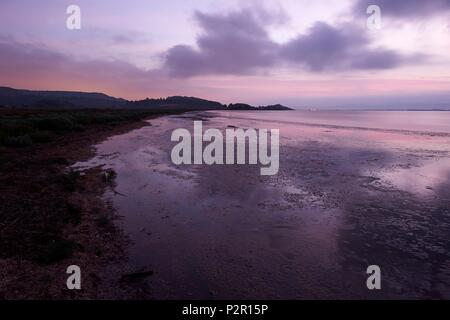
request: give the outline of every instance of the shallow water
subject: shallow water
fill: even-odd
[[[368,128],[375,129],[396,130],[413,131],[435,133],[450,133],[450,112],[446,111],[299,111],[266,111],[260,114],[256,114],[252,111],[237,111],[217,112],[218,115],[232,119],[255,119],[259,121],[274,121],[285,124],[304,124],[325,125],[343,127]]]
[[[130,265],[136,270],[142,268],[154,270],[154,275],[147,280],[151,298],[164,299],[170,298],[191,299],[216,298],[220,299],[315,298],[450,298],[450,194],[449,190],[450,162],[450,135],[433,133],[450,132],[449,123],[441,120],[449,116],[427,112],[394,113],[377,112],[374,120],[373,113],[316,113],[306,116],[301,112],[212,112],[163,117],[149,121],[152,125],[118,136],[114,136],[97,146],[97,156],[87,162],[74,165],[80,169],[96,166],[113,168],[117,173],[115,192],[105,194],[123,218],[120,223],[133,243],[130,247]],[[183,127],[192,130],[193,120],[204,119],[204,129],[233,126],[245,128],[280,128],[280,172],[274,176],[260,176],[258,165],[174,166],[170,160],[172,129]],[[366,268],[373,263],[382,268],[382,291],[369,291],[366,287]],[[362,130],[354,127],[381,128],[390,130]]]

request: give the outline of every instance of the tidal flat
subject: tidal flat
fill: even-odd
[[[145,278],[144,298],[155,299],[388,299],[450,298],[450,179],[450,131],[446,126],[450,113],[404,112],[400,116],[417,120],[396,123],[396,112],[350,113],[252,112],[223,112],[219,111],[167,116],[149,120],[147,126],[111,137],[96,146],[96,156],[87,161],[76,163],[73,168],[80,171],[98,167],[116,172],[115,187],[105,192],[104,199],[109,201],[120,217],[118,224],[130,241],[127,254],[129,267],[134,270],[152,270],[152,275]],[[174,165],[169,156],[174,143],[169,140],[173,130],[180,128],[192,129],[193,120],[202,120],[204,128],[280,128],[280,148],[279,173],[273,176],[260,176],[258,165]],[[367,268],[370,264],[381,267],[382,290],[367,290]]]

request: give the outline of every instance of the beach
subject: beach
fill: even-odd
[[[358,112],[354,113],[248,112],[215,111],[166,116],[148,120],[148,125],[126,133],[110,137],[95,147],[96,155],[89,160],[76,163],[71,167],[82,172],[94,168],[115,171],[114,185],[106,190],[103,196],[120,218],[115,222],[129,240],[126,251],[128,270],[146,273],[140,290],[142,298],[155,299],[416,299],[450,298],[450,241],[447,236],[450,225],[450,130],[446,125],[449,113],[417,112],[400,112],[403,119],[390,112]],[[174,165],[169,155],[174,144],[170,140],[171,133],[178,128],[193,129],[193,120],[202,121],[204,128],[280,128],[280,149],[279,172],[272,176],[260,176],[259,165]],[[368,290],[366,269],[371,265],[379,265],[382,276],[382,290]]]

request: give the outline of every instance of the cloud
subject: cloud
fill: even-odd
[[[115,34],[117,35],[113,35],[112,38],[113,43],[118,44],[132,44],[135,42],[135,38],[131,37],[127,35],[119,34]]]
[[[69,56],[39,45],[16,42],[10,37],[0,37],[0,84],[19,87],[47,88],[57,90],[66,90],[99,91],[127,96],[137,96],[146,91],[150,94],[156,94],[165,91],[173,85],[170,80],[159,70],[143,70],[127,62],[116,60],[107,61],[99,60],[86,60],[80,61]]]
[[[363,69],[388,69],[393,68],[408,60],[394,51],[380,48],[371,48],[371,42],[365,30],[350,24],[343,24],[336,27],[331,26],[323,22],[318,22],[308,30],[306,34],[299,36],[282,46],[280,56],[287,61],[303,65],[308,69],[313,71],[334,70]]]
[[[48,90],[93,91],[103,92],[111,95],[133,99],[141,99],[145,97],[164,97],[170,95],[192,95],[228,103],[238,101],[244,101],[255,104],[280,103],[291,105],[336,105],[335,97],[348,96],[350,100],[341,100],[343,106],[351,101],[360,107],[368,104],[367,95],[380,96],[377,102],[381,106],[384,95],[399,94],[407,99],[420,101],[412,94],[429,94],[428,102],[448,103],[448,95],[433,99],[441,93],[449,92],[450,84],[448,79],[439,81],[421,80],[369,80],[365,79],[341,80],[289,80],[266,77],[247,77],[243,76],[227,77],[214,77],[206,81],[202,78],[185,80],[169,78],[162,70],[143,70],[125,62],[116,60],[108,61],[93,60],[79,61],[67,55],[55,52],[48,48],[31,44],[17,43],[13,38],[0,36],[0,85],[21,88]],[[377,61],[377,56],[366,59],[360,57],[353,62],[362,64],[367,68],[372,67],[366,63]]]
[[[282,64],[288,64],[300,66],[312,71],[317,71],[355,69],[390,69],[413,60],[399,54],[392,50],[371,47],[371,38],[367,35],[367,30],[348,23],[334,27],[324,22],[318,22],[309,29],[306,34],[301,34],[286,43],[277,43],[270,38],[267,30],[269,26],[275,23],[280,23],[280,14],[271,15],[263,10],[255,11],[243,10],[224,14],[207,14],[196,11],[195,18],[203,30],[196,42],[196,46],[178,45],[171,48],[166,52],[164,67],[172,76],[183,78],[201,75],[214,74],[236,75],[251,74]]]
[[[440,14],[447,14],[450,9],[450,0],[357,0],[354,6],[354,12],[357,14],[366,14],[366,10],[369,5],[378,5],[380,8],[383,15],[395,17],[403,17],[408,18],[423,17]]]
[[[197,38],[197,48],[184,45],[178,45],[168,50],[165,61],[165,66],[171,75],[178,77],[186,77],[203,74],[246,74],[261,68],[274,65],[277,46],[270,38],[264,27],[265,23],[270,24],[274,22],[273,17],[269,15],[246,10],[224,14],[205,14],[197,11],[194,16],[204,32]]]

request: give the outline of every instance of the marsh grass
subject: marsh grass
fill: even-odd
[[[49,110],[23,110],[7,109],[0,112],[0,146],[15,148],[21,148],[30,146],[39,143],[48,143],[67,133],[74,132],[81,132],[92,126],[101,125],[109,125],[114,126],[126,122],[139,120],[149,116],[168,112],[160,110]]]

